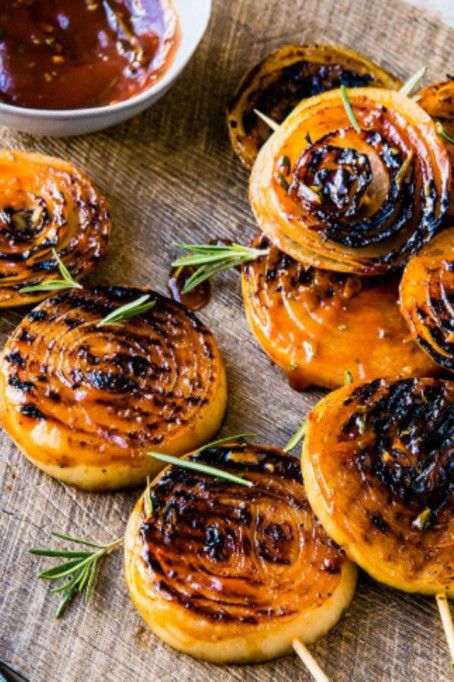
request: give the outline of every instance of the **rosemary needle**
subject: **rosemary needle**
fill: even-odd
[[[405,95],[409,96],[416,86],[421,81],[425,74],[428,66],[423,66],[411,76],[402,86],[399,91],[401,93]]]
[[[66,267],[55,249],[52,249],[52,255],[56,262],[62,279],[53,279],[42,282],[36,285],[27,286],[20,289],[20,293],[32,293],[49,292],[58,290],[73,289],[71,288],[83,289],[82,285],[75,281],[68,269]]]
[[[348,96],[347,88],[342,84],[340,87],[341,96],[345,110],[352,126],[359,133],[361,129],[353,110],[353,109]]]
[[[96,327],[99,328],[108,325],[118,325],[130,318],[143,314],[153,308],[156,304],[155,300],[149,302],[150,294],[146,294],[133,301],[126,304],[120,307],[109,314],[99,322],[97,323]]]
[[[304,438],[306,433],[307,425],[307,420],[305,419],[299,427],[295,433],[284,447],[283,450],[288,452],[294,449]]]

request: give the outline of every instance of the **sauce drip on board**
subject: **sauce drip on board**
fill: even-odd
[[[44,0],[3,0],[0,9],[0,101],[18,106],[42,109],[67,109],[100,106],[126,100],[146,89],[162,77],[172,61],[178,42],[177,18],[167,0]]]
[[[185,284],[194,272],[193,266],[183,266],[178,268],[172,268],[168,278],[168,289],[172,299],[177,302],[181,303],[190,309],[196,311],[204,307],[209,303],[211,296],[211,288],[209,280],[203,282],[188,293],[184,293]]]

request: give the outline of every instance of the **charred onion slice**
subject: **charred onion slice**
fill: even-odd
[[[308,498],[315,513],[330,536],[343,547],[349,557],[379,581],[405,591],[432,594],[446,590],[448,595],[454,596],[454,382],[426,378],[391,381],[383,380],[346,386],[330,394],[318,404],[309,417],[302,457],[302,469]]]
[[[324,635],[337,622],[352,599],[356,581],[356,569],[330,540],[313,515],[306,499],[298,460],[274,446],[233,445],[214,447],[186,457],[244,477],[255,484],[250,488],[174,467],[167,468],[151,485],[152,517],[146,517],[142,495],[131,516],[126,533],[126,579],[133,602],[156,635],[175,648],[199,658],[218,663],[242,663],[270,659],[290,652],[293,638],[298,637],[309,643]]]
[[[454,370],[454,228],[441,233],[410,260],[405,269],[400,286],[401,311],[408,322],[416,340],[435,362],[447,369]]]
[[[305,267],[273,246],[265,236],[252,243],[257,248],[270,248],[268,255],[246,265],[243,269],[243,298],[248,320],[252,330],[263,349],[288,375],[291,385],[300,391],[312,384],[333,389],[343,385],[347,376],[353,380],[392,377],[429,376],[437,373],[437,367],[411,338],[411,334],[398,308],[398,282],[394,276],[368,278]]]
[[[357,88],[348,90],[349,99],[360,128],[359,133],[351,126],[339,89],[302,102],[290,115],[262,149],[251,174],[250,191],[251,204],[260,227],[281,250],[303,263],[330,270],[361,274],[380,274],[400,266],[423,244],[435,235],[447,208],[450,183],[450,169],[446,147],[438,135],[433,121],[415,102],[400,93],[378,88]]]
[[[454,139],[454,79],[434,84],[423,89],[419,94],[418,104],[434,119],[441,124],[448,135]],[[451,176],[454,177],[454,144],[443,138],[448,150],[451,164]],[[454,192],[451,188],[451,197],[447,220],[454,220]]]
[[[178,454],[199,446],[211,438],[219,428],[226,406],[226,380],[223,362],[214,338],[204,325],[185,307],[153,292],[146,292],[157,302],[154,308],[119,325],[96,326],[106,315],[143,294],[143,290],[117,287],[66,291],[45,301],[27,316],[9,338],[2,357],[0,376],[0,418],[5,429],[30,460],[45,472],[65,482],[86,489],[114,489],[143,483],[147,475],[154,475],[162,466],[144,453],[151,449],[170,454]]]
[[[60,279],[59,269],[51,252],[54,247],[73,277],[78,279],[92,270],[106,251],[111,224],[105,199],[94,188],[89,178],[72,164],[60,159],[33,153],[14,151],[0,151],[0,307],[17,306],[36,302],[49,295],[45,293],[29,294],[20,294],[21,288],[38,284],[51,279]]]
[[[243,78],[228,108],[228,125],[231,142],[234,150],[246,167],[251,168],[263,143],[267,140],[271,132],[268,126],[259,119],[254,112],[255,108],[280,124],[301,100],[338,87],[342,84],[348,87],[373,86],[394,89],[400,87],[400,82],[375,64],[358,53],[339,46],[316,45],[284,45],[248,71]]]

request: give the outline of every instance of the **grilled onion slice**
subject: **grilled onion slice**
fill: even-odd
[[[400,286],[400,306],[417,342],[438,364],[447,369],[454,370],[454,228],[441,233],[410,260],[404,271]]]
[[[89,290],[70,290],[48,299],[30,313],[10,336],[3,353],[0,369],[0,418],[4,428],[31,461],[45,472],[69,484],[92,490],[114,489],[142,484],[148,475],[154,475],[162,466],[144,454],[151,449],[170,454],[180,454],[211,439],[220,426],[226,406],[226,379],[224,365],[214,338],[204,325],[186,308],[154,292],[148,292],[157,305],[145,314],[126,320],[120,325],[96,326],[104,317],[121,306],[138,298],[144,291],[133,288],[115,287]]]
[[[0,151],[0,307],[9,307],[37,302],[49,294],[43,293],[25,294],[20,292],[21,288],[39,284],[50,279],[60,279],[58,266],[51,252],[54,247],[74,278],[78,279],[92,270],[106,251],[111,224],[106,202],[93,186],[89,178],[72,164],[63,160],[34,153],[15,151]]]
[[[244,266],[242,279],[244,304],[250,327],[263,349],[287,374],[291,385],[300,391],[311,385],[334,388],[344,385],[347,376],[351,380],[435,375],[439,371],[436,364],[414,342],[398,307],[398,282],[395,276],[368,278],[305,267],[270,244],[266,235],[254,240],[253,246],[262,249],[269,247],[269,254]]]
[[[142,495],[129,520],[125,538],[126,578],[132,601],[154,633],[174,648],[199,658],[218,663],[244,663],[271,659],[290,652],[293,638],[298,637],[309,643],[319,638],[335,625],[352,599],[356,582],[356,568],[330,540],[313,515],[306,499],[298,460],[275,447],[235,444],[208,448],[184,457],[244,477],[255,484],[250,488],[174,467],[167,468],[151,485],[152,517],[145,513]]]
[[[448,150],[451,166],[451,176],[454,177],[454,144],[447,139],[446,135],[454,140],[454,79],[437,83],[427,87],[420,91],[418,101],[421,107],[435,120],[440,124],[445,133],[443,138]],[[451,192],[450,205],[447,216],[448,221],[454,221],[454,192],[451,186]]]
[[[429,594],[445,591],[454,597],[454,383],[439,379],[417,378],[397,381],[383,380],[346,386],[330,394],[319,403],[309,416],[302,456],[302,469],[308,498],[315,513],[330,536],[343,547],[348,557],[379,581],[401,590]]]
[[[234,150],[245,166],[251,169],[261,147],[270,135],[270,129],[254,113],[255,108],[280,124],[300,101],[307,98],[338,87],[343,84],[349,87],[371,86],[397,89],[401,82],[363,56],[351,50],[338,46],[320,44],[308,45],[297,45],[291,44],[282,46],[248,71],[243,78],[229,106],[227,118],[230,138]]]
[[[305,100],[295,109],[261,150],[251,175],[250,196],[252,207],[260,227],[281,250],[303,263],[320,268],[363,275],[380,274],[399,267],[422,245],[434,236],[447,209],[450,183],[450,167],[446,148],[429,116],[412,100],[400,93],[378,88],[357,88],[348,90],[348,96],[360,129],[356,131],[351,124],[339,89]]]

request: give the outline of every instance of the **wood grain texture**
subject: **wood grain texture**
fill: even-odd
[[[225,106],[244,69],[286,41],[336,41],[362,52],[405,79],[423,63],[430,64],[428,81],[454,71],[453,54],[454,30],[400,0],[236,0],[232,2],[214,0],[213,18],[201,48],[172,91],[150,111],[117,128],[100,134],[65,140],[38,139],[1,130],[4,147],[36,150],[65,157],[83,167],[110,199],[114,228],[108,259],[92,279],[99,283],[150,285],[164,292],[168,265],[174,255],[173,241],[204,241],[215,237],[232,237],[246,243],[256,230],[246,197],[247,174],[230,150],[224,119]],[[137,493],[93,495],[71,490],[39,473],[19,453],[6,435],[0,436],[2,485],[0,509],[0,658],[34,682],[109,681],[198,682],[207,680],[228,681],[283,682],[309,679],[296,658],[291,656],[269,664],[243,667],[215,668],[172,651],[146,631],[128,598],[122,574],[122,559],[120,552],[105,564],[89,608],[72,608],[60,623],[54,620],[55,598],[33,577],[43,562],[27,554],[28,547],[46,544],[50,528],[105,540],[121,535]],[[312,650],[329,675],[339,682],[399,681],[430,682],[452,679],[444,637],[433,600],[396,593],[362,576],[356,598],[346,618]],[[255,432],[265,441],[284,444],[321,393],[296,394],[258,348],[247,327],[242,309],[238,276],[231,272],[217,279],[212,303],[200,315],[217,336],[227,363],[231,390],[229,413],[223,432]],[[0,343],[21,319],[23,311],[3,311],[0,318]]]

